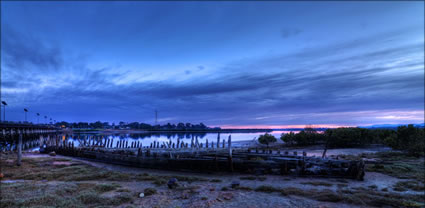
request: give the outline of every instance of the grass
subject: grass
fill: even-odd
[[[363,154],[364,157],[369,158],[377,158],[384,162],[381,164],[366,164],[366,171],[373,172],[377,172],[381,173],[402,179],[410,179],[418,181],[425,183],[425,179],[423,173],[425,172],[424,161],[423,157],[419,158],[406,155],[405,153],[397,152],[381,152],[373,154]]]
[[[106,184],[96,185],[88,183],[75,184],[75,183],[70,184],[69,182],[54,184],[41,184],[33,182],[24,182],[22,183],[2,184],[2,192],[1,207],[78,207],[115,205],[117,206],[123,204],[132,202],[133,200],[132,196],[128,193],[115,195],[114,197],[110,198],[101,196],[100,192],[111,189],[112,187],[116,187],[116,184]]]
[[[254,190],[258,192],[271,193],[279,193],[284,196],[293,195],[308,198],[319,201],[332,202],[341,202],[363,206],[391,207],[422,207],[424,203],[423,195],[421,194],[416,195],[412,194],[408,194],[400,195],[396,193],[386,193],[380,192],[374,189],[358,188],[355,192],[347,189],[336,191],[336,192],[329,189],[319,190],[313,189],[307,190],[291,187],[280,188],[271,186],[259,186]]]
[[[94,190],[100,193],[108,192],[120,187],[120,185],[116,184],[99,184],[94,187]]]
[[[238,186],[233,189],[240,190],[247,191],[251,191],[254,190],[250,187],[242,186]]]
[[[67,159],[53,157],[39,158],[23,158],[21,168],[10,162],[16,155],[1,155],[2,171],[6,180],[24,179],[34,181],[20,183],[6,184],[1,185],[1,207],[26,207],[30,206],[41,207],[93,207],[116,206],[125,207],[131,204],[137,197],[128,189],[122,187],[117,182],[150,181],[159,186],[165,184],[169,178],[175,178],[179,181],[184,181],[189,183],[198,182],[212,182],[216,183],[223,182],[219,179],[208,179],[203,177],[183,176],[157,176],[144,173],[140,174],[124,173],[105,170]],[[245,191],[253,191],[274,194],[279,194],[283,196],[297,196],[319,201],[332,202],[341,202],[360,206],[395,207],[421,207],[425,206],[423,194],[398,193],[390,191],[386,188],[379,190],[374,184],[368,187],[352,189],[347,188],[349,183],[346,179],[336,179],[338,189],[334,191],[329,189],[309,189],[305,190],[293,187],[282,188],[273,186],[248,187],[240,186],[233,189],[226,187],[221,188],[222,191],[236,190]],[[421,165],[423,164],[423,158],[413,158],[397,153],[388,153],[386,154],[368,154],[364,157],[378,158],[387,161],[383,164],[367,164],[367,168],[377,172],[407,179],[394,185],[393,189],[400,192],[408,190],[419,191],[424,191],[423,175],[424,169]],[[329,187],[333,184],[317,181],[301,183],[307,185]],[[266,177],[244,176],[240,180],[266,180]],[[146,196],[156,194],[157,190],[153,188],[149,188],[144,191]],[[63,165],[53,165],[55,161],[66,161],[72,163]],[[41,180],[51,181],[51,183],[40,183]],[[190,187],[195,193],[196,186]],[[108,197],[102,195],[108,192]]]
[[[153,195],[157,193],[157,190],[153,188],[147,188],[143,190],[145,191],[144,192],[145,196],[148,196]]]
[[[425,189],[424,184],[418,181],[399,181],[401,182],[397,182],[394,186],[394,190],[399,191],[405,191],[411,189],[409,190],[418,191],[424,191]]]
[[[105,170],[67,159],[54,157],[38,158],[23,158],[21,167],[17,167],[14,162],[16,155],[9,155],[1,154],[2,173],[5,175],[4,180],[12,180],[21,179],[30,181],[0,185],[2,197],[0,202],[2,207],[83,207],[92,206],[97,207],[114,205],[117,206],[133,202],[133,197],[128,189],[124,192],[118,191],[111,197],[105,197],[101,195],[104,193],[114,191],[121,187],[119,184],[109,182],[112,181],[130,181],[138,179],[136,175],[110,171]],[[58,165],[53,162],[69,162],[72,164],[64,164]],[[52,183],[38,183],[43,180],[52,181]]]
[[[239,178],[241,179],[239,180],[256,180],[263,181],[267,179],[267,177],[259,176],[260,177],[252,176],[244,176]]]
[[[329,187],[334,185],[331,184],[326,182],[316,181],[310,181],[308,182],[302,182],[301,184],[307,185],[318,186],[325,186]]]
[[[256,177],[254,176],[243,176],[245,177],[240,177],[240,180],[256,180]]]

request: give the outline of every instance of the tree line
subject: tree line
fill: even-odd
[[[424,128],[415,127],[411,124],[406,126],[399,126],[397,130],[387,129],[377,129],[355,128],[344,128],[328,129],[323,132],[318,132],[314,129],[308,127],[296,134],[292,132],[281,135],[280,139],[290,146],[305,146],[323,144],[330,148],[339,148],[360,147],[371,144],[384,144],[394,149],[406,151],[410,154],[415,155],[424,155],[425,146],[424,135],[425,137]],[[263,144],[269,144],[277,141],[273,135],[267,133],[259,137],[259,142]]]
[[[172,124],[168,123],[163,125],[153,125],[145,123],[133,122],[129,123],[123,122],[109,124],[109,122],[102,122],[98,121],[90,123],[86,122],[80,122],[70,123],[64,121],[53,124],[56,126],[64,128],[81,129],[125,129],[148,130],[157,130],[180,131],[185,131],[192,130],[190,131],[203,130],[216,130],[221,128],[215,127],[216,128],[211,128],[202,123],[198,124],[184,123]]]

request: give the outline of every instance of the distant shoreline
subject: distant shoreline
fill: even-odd
[[[247,133],[270,132],[275,131],[272,129],[225,129],[217,130],[219,129],[201,130],[148,130],[126,129],[118,129],[120,130],[112,129],[83,129],[79,130],[77,129],[71,130],[73,129],[67,129],[69,130],[64,130],[64,132],[77,133],[105,133],[112,134],[116,133],[125,134],[131,134],[152,133]]]

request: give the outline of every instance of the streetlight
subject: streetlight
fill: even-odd
[[[39,124],[39,118],[40,114],[39,113],[35,114],[37,115],[37,124]]]
[[[5,108],[7,104],[5,101],[2,101],[4,111],[3,109],[4,113],[3,111],[3,122],[7,121],[5,119],[5,111],[6,113]],[[0,114],[0,116],[1,116],[1,115]]]
[[[25,116],[25,122],[27,122],[27,115],[28,109],[24,108]]]

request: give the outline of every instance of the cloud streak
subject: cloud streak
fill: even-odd
[[[130,121],[153,122],[153,111],[157,108],[162,122],[203,122],[209,125],[238,126],[274,126],[316,124],[337,125],[361,125],[378,123],[417,122],[423,121],[424,111],[424,41],[399,41],[395,44],[387,44],[389,40],[403,39],[397,31],[325,46],[318,46],[280,55],[257,56],[241,59],[215,67],[195,64],[194,70],[183,70],[184,79],[166,73],[161,80],[140,80],[135,75],[150,74],[161,76],[160,72],[135,69],[130,73],[123,69],[108,66],[97,67],[88,60],[80,59],[68,53],[60,46],[18,32],[7,26],[7,31],[2,36],[2,65],[4,70],[2,87],[3,97],[10,103],[11,119],[20,120],[20,108],[29,107],[31,111],[57,116],[56,120],[79,121]],[[283,29],[281,34],[283,38],[295,37],[302,31],[295,29]]]

